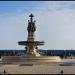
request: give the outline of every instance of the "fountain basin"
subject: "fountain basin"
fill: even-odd
[[[16,63],[17,61],[17,63],[21,62],[25,63],[23,62],[27,63],[26,62],[34,64],[35,63],[43,63],[56,62],[60,62],[61,60],[59,56],[37,56],[39,57],[33,56],[3,56],[2,58],[2,62],[10,63],[14,63],[12,62]]]

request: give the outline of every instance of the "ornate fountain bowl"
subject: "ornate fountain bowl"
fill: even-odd
[[[44,41],[21,41],[17,43],[20,45],[26,45],[33,44],[34,46],[37,45],[35,46],[40,45],[44,45]]]

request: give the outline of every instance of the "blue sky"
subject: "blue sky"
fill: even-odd
[[[41,3],[41,1],[39,2],[40,1],[0,1],[0,11],[1,9],[0,13],[7,13],[5,12],[10,13],[12,13],[10,14],[18,12],[20,10],[22,12],[27,12],[35,10],[35,9],[39,3]]]
[[[75,49],[75,1],[0,1],[0,49],[24,49],[24,47],[23,46],[19,46],[17,42],[19,41],[26,40],[27,38],[27,23],[29,18],[29,14],[32,13],[33,13],[35,17],[34,16],[34,20],[36,20],[36,24],[37,30],[35,36],[36,40],[43,40],[45,41],[45,45],[44,46],[40,46],[39,48],[46,49],[71,49],[71,48]]]

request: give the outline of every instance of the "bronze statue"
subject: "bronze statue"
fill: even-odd
[[[35,32],[36,31],[35,22],[34,20],[33,22],[33,17],[34,17],[32,13],[29,17],[30,17],[30,22],[28,19],[28,27],[27,28],[28,32]]]

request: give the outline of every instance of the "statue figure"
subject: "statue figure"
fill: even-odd
[[[34,17],[32,13],[29,17],[30,17],[30,22],[28,19],[28,29],[27,27],[28,32],[35,32],[36,31],[35,22],[34,20],[33,22],[33,17]]]
[[[28,22],[28,29],[27,27],[28,32],[32,32],[36,31],[35,22],[36,21],[32,22],[29,22],[29,19]]]

